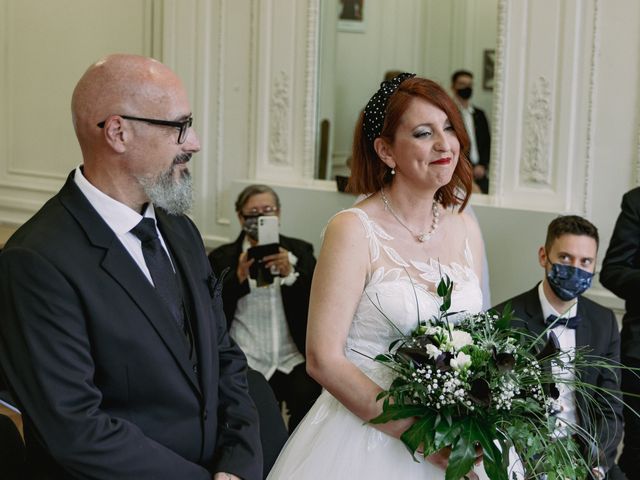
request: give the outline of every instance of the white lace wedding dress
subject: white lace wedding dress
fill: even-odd
[[[343,211],[355,213],[362,222],[368,240],[371,263],[369,277],[352,323],[345,348],[346,357],[382,388],[388,388],[394,376],[389,368],[368,358],[385,352],[398,334],[375,306],[375,301],[387,317],[404,332],[409,332],[417,326],[418,310],[421,318],[426,319],[438,313],[440,300],[434,292],[442,274],[448,275],[454,283],[451,311],[480,311],[482,304],[482,294],[477,277],[473,269],[473,259],[466,239],[452,239],[453,258],[460,259],[443,265],[435,259],[404,260],[393,246],[393,239],[360,209],[354,208]],[[269,475],[268,480],[359,479],[367,480],[386,479],[403,479],[444,480],[444,471],[423,459],[416,463],[401,441],[385,434],[354,415],[324,389],[322,394],[288,441]],[[481,465],[475,469],[481,479],[487,478]]]

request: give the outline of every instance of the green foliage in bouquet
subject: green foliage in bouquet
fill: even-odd
[[[450,448],[451,452],[445,476],[446,480],[460,480],[473,468],[476,457],[476,448],[482,448],[484,469],[492,480],[509,480],[509,449],[513,446],[521,460],[528,478],[540,478],[544,474],[548,479],[585,478],[592,462],[583,456],[576,437],[582,436],[586,444],[595,445],[594,437],[576,426],[566,425],[569,435],[557,435],[558,419],[549,414],[551,404],[558,395],[551,373],[551,362],[564,367],[564,358],[559,350],[557,337],[550,331],[544,348],[537,348],[542,336],[535,338],[525,331],[511,327],[512,313],[509,305],[501,315],[493,311],[470,314],[450,312],[453,284],[446,275],[438,284],[437,293],[442,300],[439,315],[426,321],[419,318],[417,328],[409,335],[403,336],[390,345],[388,353],[378,355],[375,360],[391,368],[397,375],[388,390],[381,392],[377,400],[383,399],[383,412],[370,422],[376,424],[413,417],[418,420],[400,437],[413,455],[420,451],[426,457],[444,448]],[[574,390],[586,387],[576,378],[568,382]],[[577,351],[573,360],[574,367],[584,360]],[[461,320],[449,322],[452,315]],[[384,316],[380,305],[376,306]]]

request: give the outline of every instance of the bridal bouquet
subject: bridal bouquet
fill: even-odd
[[[408,336],[403,336],[391,344],[387,353],[378,355],[375,359],[393,369],[397,376],[388,390],[381,392],[377,399],[383,399],[383,412],[370,422],[381,423],[415,416],[418,420],[400,437],[413,455],[419,452],[426,457],[444,448],[450,448],[451,452],[445,476],[446,480],[460,480],[471,470],[476,459],[476,449],[482,449],[484,469],[492,480],[509,480],[509,453],[511,446],[519,456],[528,478],[566,479],[586,478],[590,462],[581,455],[580,436],[588,446],[596,443],[588,433],[576,426],[564,425],[569,434],[558,435],[558,419],[549,413],[558,393],[551,375],[551,361],[562,366],[564,358],[558,348],[558,341],[552,331],[542,349],[535,348],[542,342],[524,331],[511,327],[511,313],[506,311],[501,314],[492,311],[473,314],[449,313],[453,283],[446,277],[439,282],[437,292],[442,301],[439,316],[427,320],[419,319],[416,329]],[[577,378],[570,381],[572,388],[579,389],[585,386]],[[579,365],[582,357],[577,351],[572,365]],[[455,324],[449,318],[455,314],[458,320]],[[375,305],[383,315],[381,306]]]

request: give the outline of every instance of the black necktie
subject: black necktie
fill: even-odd
[[[154,284],[156,290],[159,295],[166,304],[181,330],[184,331],[184,312],[182,306],[182,299],[177,279],[166,251],[163,247],[157,233],[154,218],[144,218],[130,231],[141,240],[142,251],[144,259]]]
[[[569,318],[561,317],[559,318],[555,315],[549,315],[545,321],[546,326],[553,324],[552,328],[563,325],[570,329],[576,329],[579,324],[582,318],[578,315]]]

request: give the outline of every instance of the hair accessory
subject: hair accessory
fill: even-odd
[[[390,80],[381,82],[379,89],[371,98],[367,104],[364,111],[363,131],[368,139],[373,142],[375,138],[379,137],[384,124],[387,103],[392,94],[396,92],[401,83],[406,79],[415,77],[415,74],[409,73],[402,73]]]

